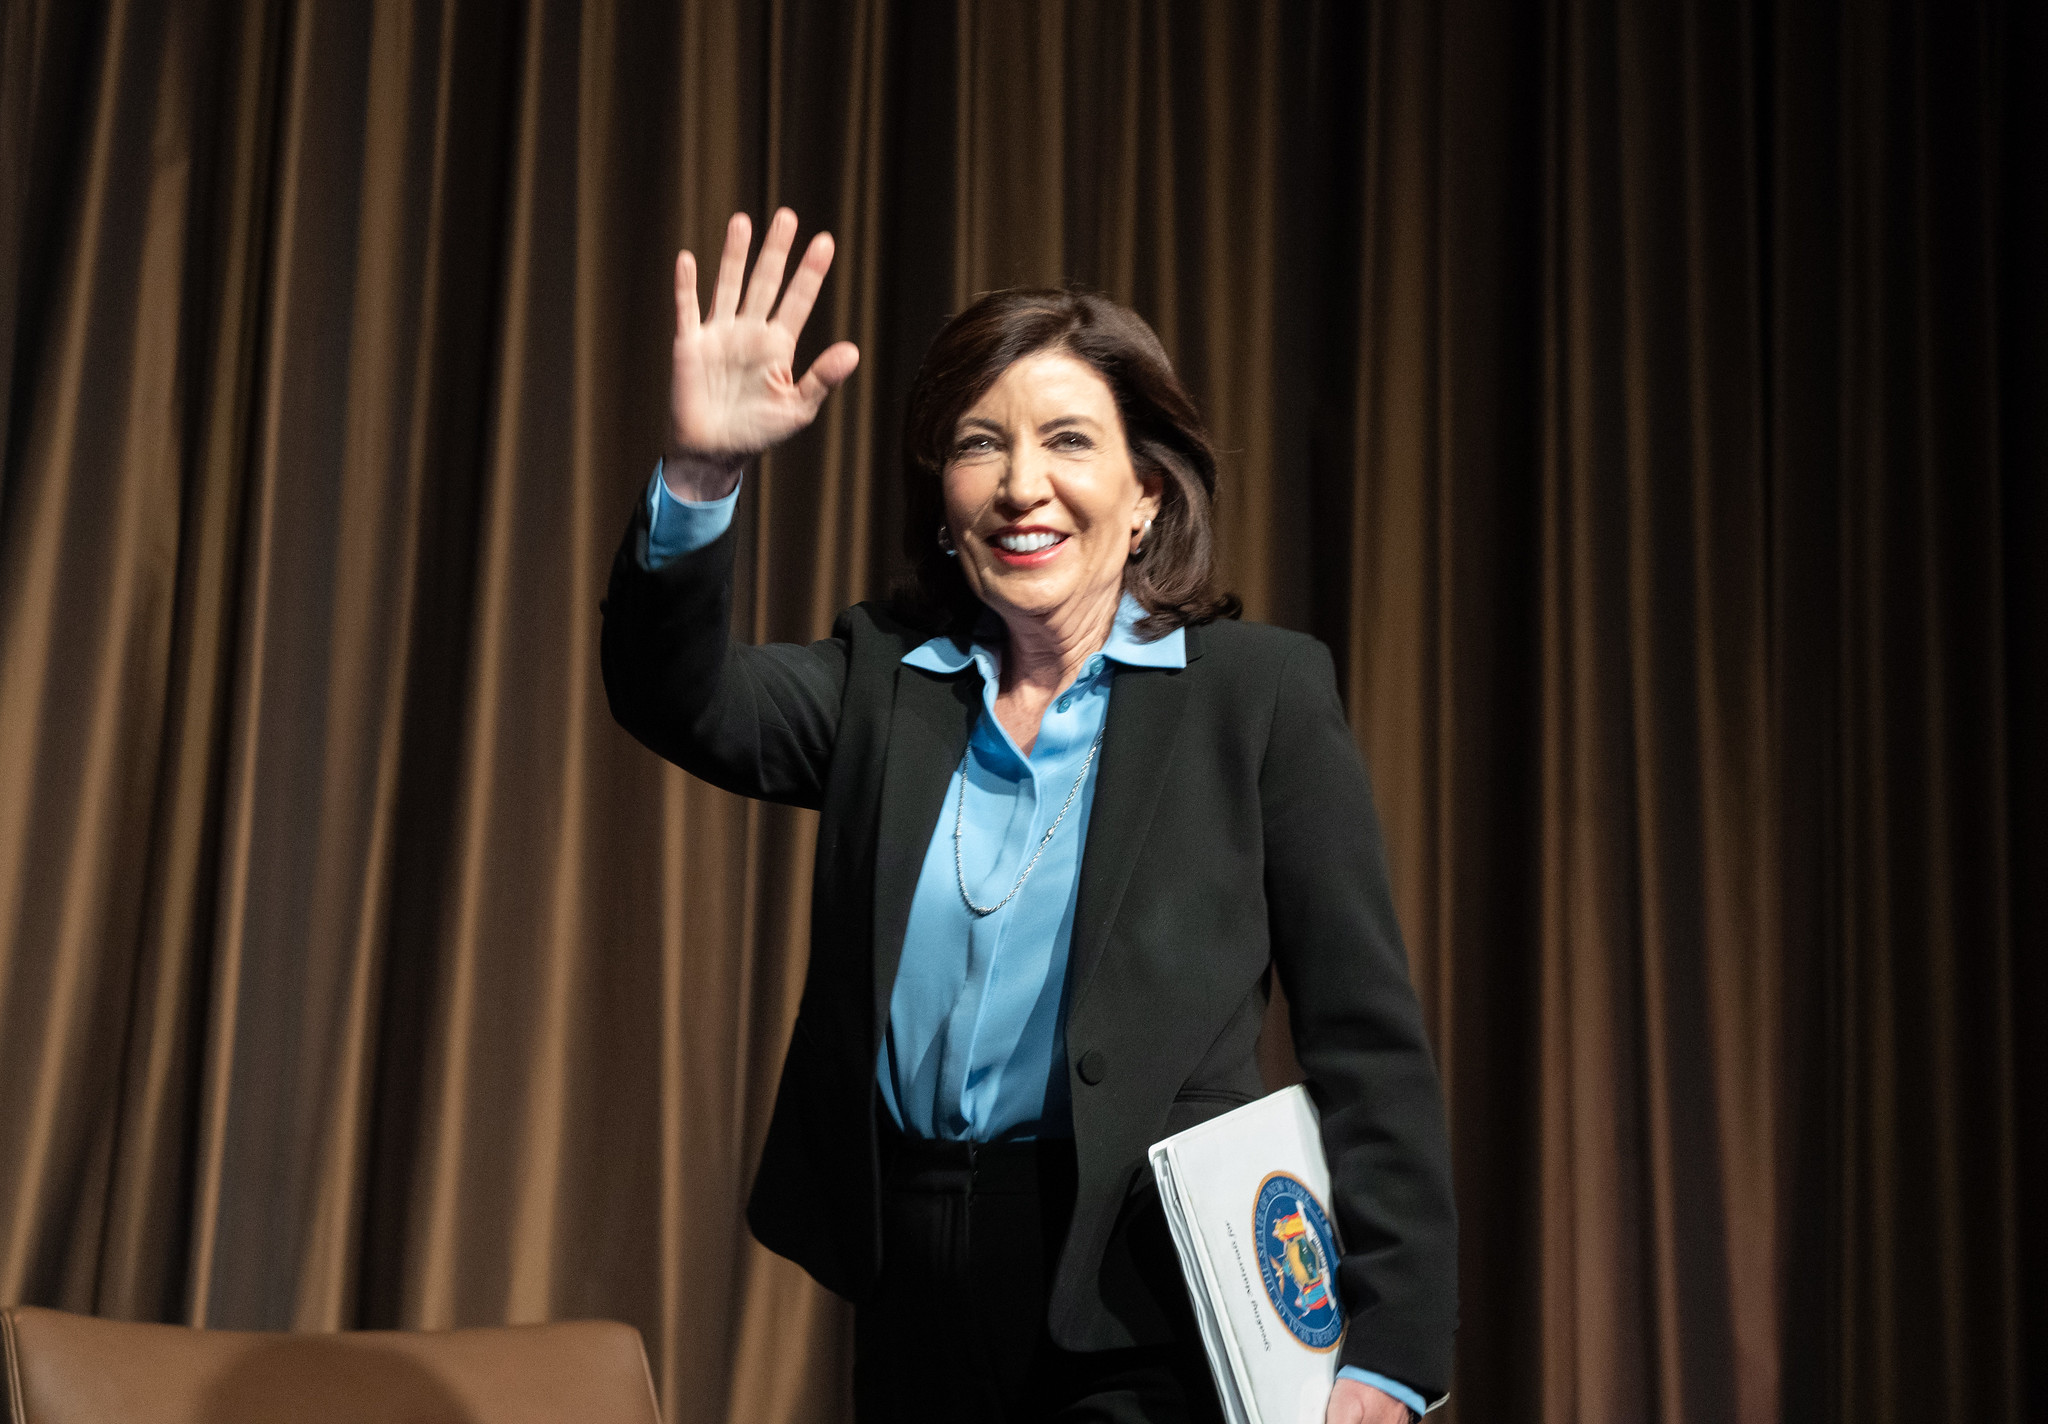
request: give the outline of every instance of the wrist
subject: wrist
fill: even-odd
[[[748,455],[712,455],[672,448],[663,454],[661,469],[663,482],[673,498],[687,502],[702,503],[722,499],[731,494],[738,483]]]

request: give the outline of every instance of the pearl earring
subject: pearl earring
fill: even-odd
[[[1149,517],[1143,520],[1141,529],[1137,531],[1140,537],[1140,542],[1133,549],[1130,556],[1134,559],[1142,556],[1145,549],[1145,540],[1149,535],[1153,522]]]

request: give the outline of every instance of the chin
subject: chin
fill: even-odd
[[[1051,615],[1061,607],[1065,600],[1055,597],[1034,596],[1031,592],[1022,590],[1006,590],[998,586],[984,589],[980,599],[986,606],[1000,614],[1042,619]]]
[[[1006,588],[998,584],[982,593],[982,601],[1000,615],[1010,615],[1050,623],[1064,611],[1085,604],[1093,605],[1093,601],[1084,590],[1073,588],[1050,590],[1039,588]]]

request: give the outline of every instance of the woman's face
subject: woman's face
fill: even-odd
[[[1007,619],[1021,616],[1042,622],[1114,611],[1126,563],[1159,506],[1160,479],[1137,475],[1112,390],[1089,365],[1056,350],[1026,356],[1012,364],[958,420],[942,480],[946,515],[963,574],[975,595]]]

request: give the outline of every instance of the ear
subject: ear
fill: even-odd
[[[1141,466],[1136,471],[1142,494],[1135,505],[1133,517],[1135,527],[1142,527],[1142,521],[1157,519],[1162,505],[1164,478],[1161,473]]]

